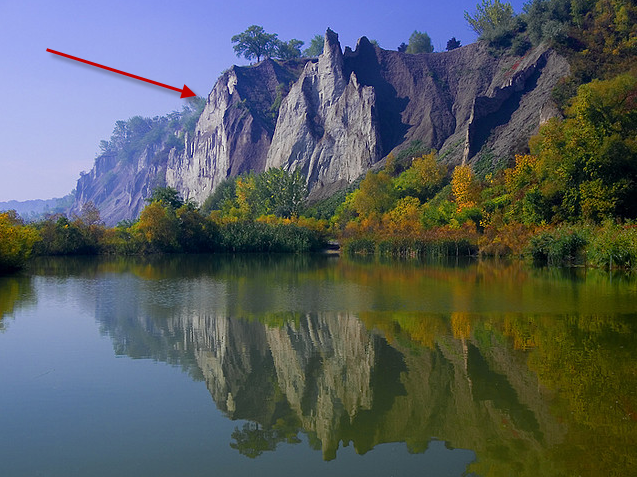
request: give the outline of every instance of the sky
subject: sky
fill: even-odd
[[[361,35],[377,40],[382,48],[394,50],[416,30],[429,33],[436,51],[444,51],[448,39],[455,37],[465,45],[476,41],[476,36],[464,20],[463,11],[475,12],[477,0],[460,0],[450,3],[425,0],[380,1],[376,0],[326,0],[307,2],[284,0],[257,1],[251,0],[216,1],[116,0],[111,1],[61,0],[0,0],[0,91],[0,201],[42,199],[64,196],[74,189],[81,172],[90,170],[98,153],[100,140],[110,138],[115,122],[137,115],[153,117],[181,109],[184,102],[178,93],[47,53],[48,48],[180,88],[185,84],[199,96],[207,97],[220,74],[234,64],[245,65],[249,63],[234,54],[230,38],[256,23],[270,33],[277,33],[280,40],[299,39],[307,46],[314,35],[323,34],[328,27],[338,33],[342,48],[354,46]],[[525,1],[512,0],[514,11],[520,12]]]

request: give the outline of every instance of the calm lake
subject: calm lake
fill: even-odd
[[[0,279],[0,476],[30,476],[566,476],[634,476],[637,468],[637,278],[595,270],[531,269],[519,264],[480,262],[442,263],[354,261],[328,256],[177,256],[160,258],[114,259],[38,259],[22,274]]]

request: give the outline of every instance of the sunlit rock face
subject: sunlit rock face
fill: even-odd
[[[166,183],[180,191],[183,196],[202,203],[222,180],[251,170],[263,171],[275,126],[276,112],[275,106],[298,76],[298,71],[308,59],[294,60],[282,63],[267,59],[252,67],[232,67],[219,78],[207,99],[207,103],[197,124],[193,137],[187,139],[184,152],[169,157],[166,174]]]
[[[368,169],[382,157],[375,88],[360,84],[354,71],[347,72],[337,35],[329,29],[325,37],[324,52],[316,62],[306,64],[305,69],[282,103],[272,144],[268,152],[266,168],[282,166],[288,170],[300,169],[307,178],[308,188],[313,189],[328,186],[343,186],[353,181]]]

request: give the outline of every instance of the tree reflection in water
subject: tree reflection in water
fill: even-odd
[[[49,261],[36,273],[89,274],[109,283],[108,292],[96,297],[96,317],[113,341],[116,352],[136,358],[149,357],[180,365],[196,379],[204,380],[217,406],[231,419],[247,421],[233,431],[231,447],[253,459],[283,443],[301,443],[301,434],[329,460],[334,459],[340,446],[352,444],[358,453],[366,453],[381,443],[405,442],[411,452],[425,452],[433,439],[444,440],[450,447],[474,450],[478,458],[467,470],[480,475],[628,475],[637,465],[633,443],[637,442],[636,281],[593,271],[567,272],[531,269],[515,264],[464,263],[454,267],[406,262],[385,264],[332,260],[322,257],[174,257],[160,260],[77,263],[65,260],[61,272]]]

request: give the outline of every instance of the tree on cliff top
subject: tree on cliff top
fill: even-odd
[[[414,31],[409,39],[409,43],[406,49],[406,53],[414,54],[425,53],[431,53],[435,50],[431,42],[431,39],[427,33],[425,32]]]
[[[466,11],[464,13],[464,17],[474,31],[481,37],[488,35],[500,29],[509,29],[515,16],[513,9],[510,3],[503,3],[498,0],[482,0],[482,3],[477,5],[475,14],[473,16]]]
[[[323,53],[324,45],[324,38],[321,34],[317,34],[311,39],[309,47],[303,51],[303,54],[308,57],[317,57]]]
[[[277,38],[277,34],[267,34],[262,26],[252,25],[243,32],[232,37],[230,42],[236,43],[233,48],[237,56],[242,56],[249,60],[256,58],[258,63],[262,58],[270,56],[275,53],[279,42]]]
[[[292,39],[287,42],[277,40],[276,45],[276,52],[275,56],[282,60],[287,60],[296,58],[300,58],[302,54],[301,49],[305,42],[297,39]]]

